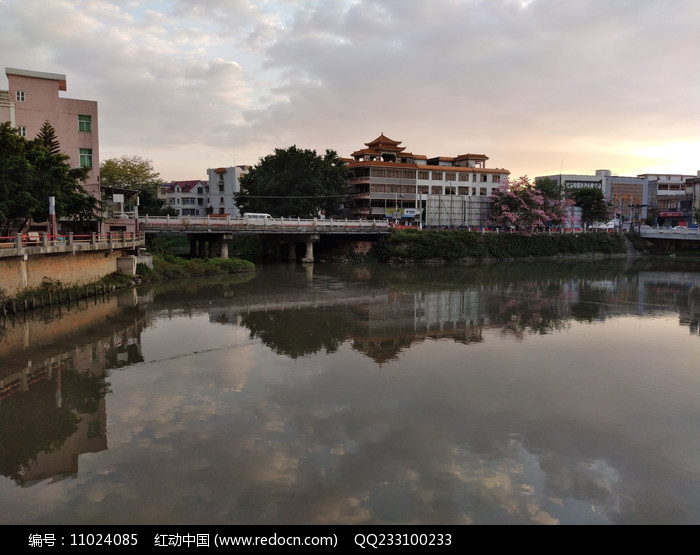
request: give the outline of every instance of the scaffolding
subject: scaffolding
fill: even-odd
[[[425,225],[431,227],[461,227],[468,228],[479,227],[488,225],[487,221],[490,204],[490,199],[486,197],[462,195],[426,195],[425,200]]]

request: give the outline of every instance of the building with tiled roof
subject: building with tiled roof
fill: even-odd
[[[176,210],[180,216],[205,216],[207,212],[209,192],[209,188],[207,182],[200,180],[181,180],[163,184],[161,194],[165,201],[165,207]]]
[[[350,217],[365,219],[390,219],[397,223],[421,226],[484,226],[489,204],[489,196],[506,182],[510,173],[507,169],[486,167],[487,156],[483,154],[463,154],[453,157],[440,156],[431,158],[407,152],[401,141],[392,140],[382,133],[375,139],[366,143],[365,148],[355,151],[347,161],[349,173],[347,210]]]

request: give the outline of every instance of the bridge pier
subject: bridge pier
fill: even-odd
[[[291,261],[296,261],[296,243],[294,242],[289,242],[288,245],[288,260]]]
[[[305,255],[302,259],[302,263],[309,264],[313,264],[314,260],[313,251],[313,244],[314,240],[318,240],[320,236],[316,235],[311,235],[306,237],[306,251]]]

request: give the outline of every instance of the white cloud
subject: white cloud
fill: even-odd
[[[229,162],[253,164],[275,149],[293,145],[322,151],[331,147],[344,157],[382,132],[403,143],[407,150],[432,156],[477,152],[487,153],[493,166],[506,167],[516,175],[558,172],[563,157],[577,162],[576,172],[591,172],[602,166],[619,171],[618,158],[631,174],[669,159],[636,154],[654,144],[692,143],[698,139],[700,108],[695,98],[700,82],[698,65],[700,6],[695,0],[590,0],[586,2],[563,2],[556,0],[444,0],[436,5],[418,1],[365,0],[328,2],[221,0],[194,3],[181,0],[119,2],[104,0],[66,2],[59,0],[0,0],[5,17],[0,25],[0,62],[5,66],[64,73],[68,76],[68,96],[99,101],[102,159],[134,153],[152,159],[165,180],[203,177],[207,167]],[[696,172],[697,157],[683,157],[674,173]],[[635,145],[633,151],[613,151],[625,141]]]

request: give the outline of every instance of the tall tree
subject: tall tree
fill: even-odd
[[[159,173],[153,168],[152,161],[136,155],[125,155],[119,158],[113,158],[103,161],[100,166],[101,185],[105,186],[139,191],[140,212],[144,214],[158,215],[162,213],[162,204],[158,198],[158,193],[162,183]]]
[[[347,186],[345,164],[333,150],[326,150],[324,157],[317,155],[316,150],[302,149],[293,146],[286,149],[275,149],[275,153],[262,158],[260,163],[240,178],[240,192],[236,194],[236,204],[242,212],[266,212],[276,216],[310,218],[323,214],[329,217],[337,215],[346,196]]]
[[[573,191],[572,197],[577,206],[581,207],[582,211],[582,220],[588,224],[595,222],[603,222],[608,220],[610,216],[610,210],[605,200],[602,190],[594,187],[584,187]]]
[[[33,193],[32,187],[34,170],[27,157],[27,141],[16,132],[8,121],[0,125],[0,220],[3,224],[5,236],[10,233],[11,228],[20,229],[38,208],[38,202]]]
[[[38,143],[46,147],[52,155],[60,154],[60,145],[54,128],[49,121],[45,121],[40,130],[35,140]]]
[[[69,157],[52,147],[58,145],[55,135],[47,145],[47,139],[53,130],[50,124],[45,125],[46,134],[29,141],[19,136],[9,123],[4,123],[0,128],[0,220],[8,234],[11,228],[22,229],[29,219],[41,222],[47,221],[49,216],[49,197],[54,197],[56,205],[56,213],[59,218],[69,218],[81,221],[92,220],[99,218],[99,201],[85,190],[81,184],[87,177],[89,171],[85,168],[70,168]]]

